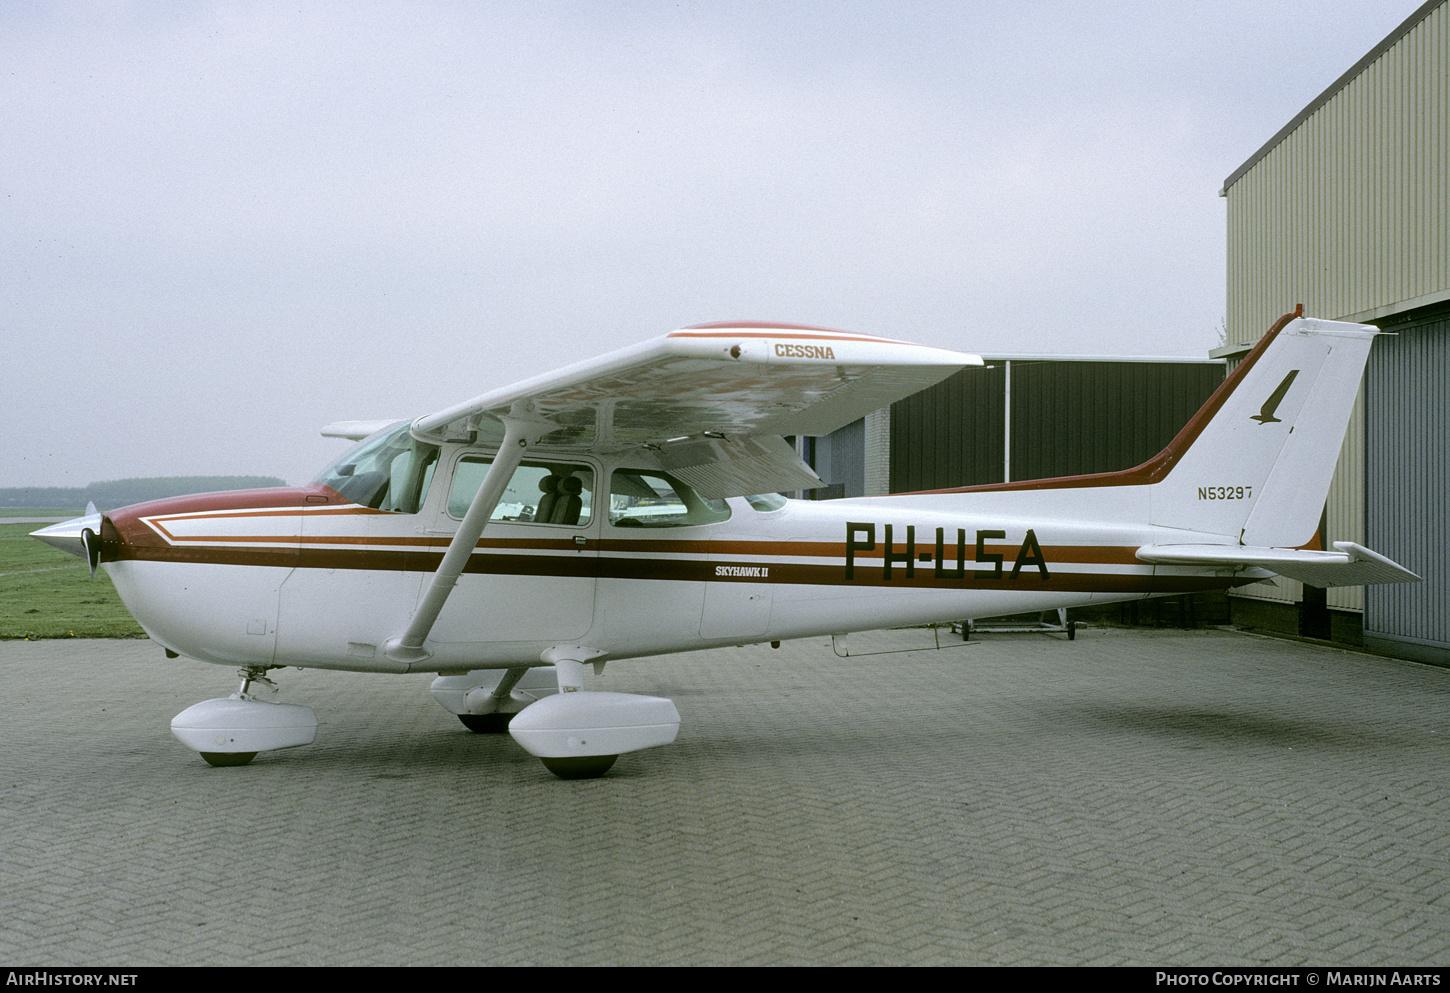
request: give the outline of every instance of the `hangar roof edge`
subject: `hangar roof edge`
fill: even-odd
[[[1427,0],[1381,42],[1337,79],[1239,167],[1226,178],[1219,193],[1220,197],[1226,197],[1230,187],[1271,151],[1301,124],[1438,7],[1446,0]]]

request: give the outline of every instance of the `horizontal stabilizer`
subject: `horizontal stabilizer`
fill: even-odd
[[[1191,544],[1141,546],[1135,555],[1142,562],[1164,565],[1207,566],[1238,569],[1261,567],[1282,576],[1318,587],[1365,585],[1421,581],[1420,577],[1380,554],[1351,542],[1335,542],[1333,552],[1255,546]]]

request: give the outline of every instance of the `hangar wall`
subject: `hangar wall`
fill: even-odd
[[[799,495],[814,499],[874,495],[1112,471],[1136,467],[1162,450],[1223,380],[1226,367],[1221,360],[1166,357],[1140,358],[985,355],[986,367],[968,369],[826,437],[796,439],[797,450],[829,485]]]
[[[1308,315],[1363,321],[1450,299],[1450,254],[1446,245],[1450,187],[1450,10],[1442,0],[1431,0],[1225,180],[1222,194],[1228,198],[1228,270],[1226,323],[1229,343],[1253,343],[1283,313],[1302,302]]]
[[[1450,663],[1450,472],[1450,433],[1446,432],[1450,398],[1450,304],[1384,320],[1381,327],[1396,334],[1376,342],[1366,375],[1366,502],[1375,511],[1368,516],[1366,544],[1413,569],[1424,578],[1421,584],[1366,587],[1363,635],[1366,646],[1394,654],[1442,664]]]
[[[987,368],[970,368],[891,406],[889,491],[902,492],[1122,470],[1141,464],[1164,448],[1224,379],[1224,363],[1215,360],[987,355]]]
[[[1230,357],[1248,348],[1278,316],[1301,302],[1308,315],[1392,326],[1409,342],[1377,341],[1326,508],[1326,541],[1395,542],[1406,551],[1399,561],[1427,578],[1426,584],[1329,590],[1325,607],[1363,615],[1363,637],[1374,646],[1414,646],[1415,656],[1450,663],[1450,598],[1427,574],[1443,565],[1443,529],[1438,551],[1410,537],[1443,524],[1450,498],[1443,442],[1447,418],[1446,396],[1435,388],[1447,369],[1447,339],[1435,315],[1450,298],[1450,7],[1442,0],[1429,0],[1313,101],[1227,179],[1220,194],[1228,198],[1226,326],[1229,346],[1214,353]],[[1276,588],[1249,587],[1251,596],[1294,604],[1302,623],[1317,594],[1281,580]]]

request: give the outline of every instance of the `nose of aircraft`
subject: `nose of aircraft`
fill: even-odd
[[[101,544],[102,516],[92,504],[88,506],[86,515],[55,524],[32,532],[31,536],[86,561],[93,576],[100,558]]]

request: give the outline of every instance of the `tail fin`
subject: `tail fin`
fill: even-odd
[[[1229,536],[1244,545],[1294,547],[1308,543],[1317,529],[1375,329],[1364,325],[1287,316],[1276,324],[1165,451],[1138,471],[1149,470],[1154,475],[1149,519],[1157,525]]]
[[[1378,331],[1370,326],[1312,319],[1289,313],[1278,321],[1162,452],[1135,468],[1091,475],[1000,483],[933,491],[937,494],[1071,490],[1078,506],[1091,492],[1141,522],[1139,505],[1113,500],[1113,487],[1142,487],[1148,494],[1148,520],[1150,524],[1204,534],[1202,540],[1184,536],[1183,543],[1234,544],[1275,548],[1297,548],[1309,542],[1317,530],[1371,343]]]

